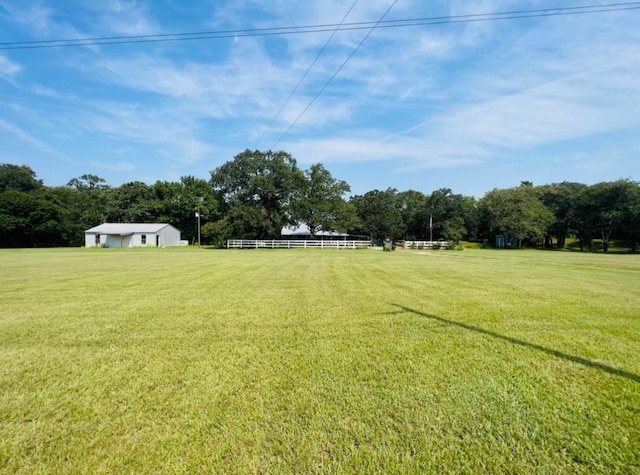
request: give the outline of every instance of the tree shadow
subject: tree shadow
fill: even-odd
[[[472,325],[448,319],[416,310],[397,304],[390,304],[399,308],[403,311],[441,322],[448,325],[452,325],[508,342],[512,344],[539,351],[552,356],[576,363],[614,375],[626,378],[640,384],[640,375],[622,370],[608,365],[592,361],[588,359],[565,353],[533,343],[528,342],[504,335]]]

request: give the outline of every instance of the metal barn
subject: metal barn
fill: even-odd
[[[85,231],[85,247],[129,248],[134,247],[156,247],[177,246],[181,245],[180,231],[171,225],[166,223],[105,223],[89,229]]]

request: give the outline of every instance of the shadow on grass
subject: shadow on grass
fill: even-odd
[[[626,378],[640,384],[640,376],[636,374],[618,369],[601,363],[595,362],[585,358],[568,354],[536,344],[493,332],[473,325],[446,319],[438,316],[422,312],[397,304],[390,304],[399,308],[403,311],[458,327],[508,342],[512,344],[535,350],[591,368],[600,370],[610,374]]]

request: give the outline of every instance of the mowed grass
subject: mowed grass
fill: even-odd
[[[640,473],[640,256],[524,251],[354,251],[157,249],[103,250],[0,250],[0,472],[14,473]]]

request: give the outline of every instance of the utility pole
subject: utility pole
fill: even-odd
[[[432,242],[433,241],[432,236],[433,223],[432,220],[432,215],[430,215],[429,225],[430,237],[430,242]]]

